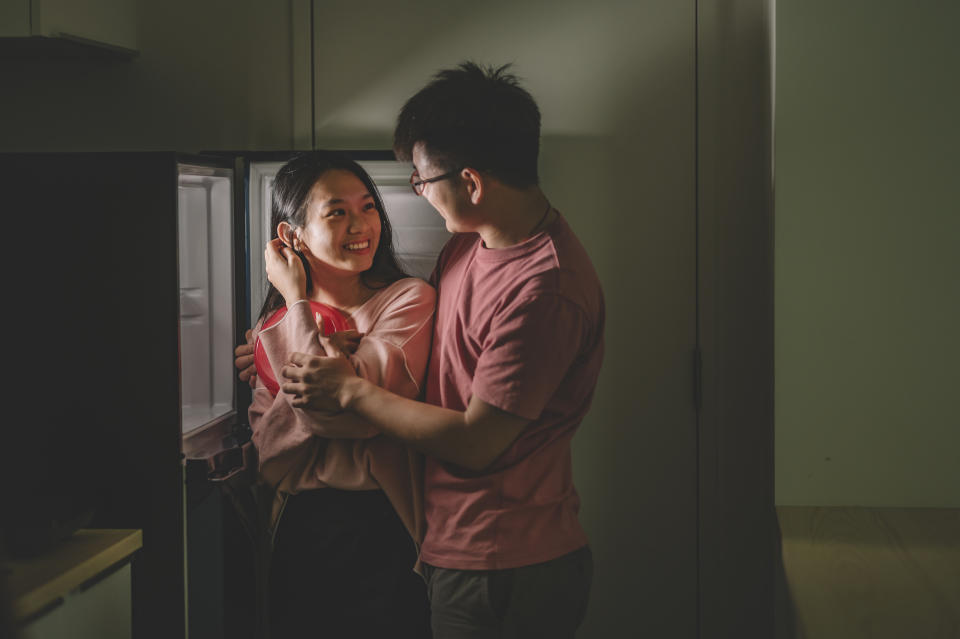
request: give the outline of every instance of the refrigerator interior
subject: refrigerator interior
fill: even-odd
[[[393,160],[357,160],[359,164],[369,173],[381,195],[393,229],[395,251],[399,261],[412,276],[428,279],[441,249],[451,235],[446,229],[442,218],[425,199],[414,194],[408,182],[413,168],[410,163]],[[265,297],[268,286],[263,264],[263,249],[270,236],[272,184],[275,175],[284,162],[280,161],[252,161],[249,165],[248,183],[250,312],[251,323],[256,320]]]
[[[179,326],[180,340],[181,428],[184,435],[234,414],[236,408],[233,361],[235,332],[234,309],[232,171],[225,169],[179,164],[178,169],[178,261],[180,308]]]

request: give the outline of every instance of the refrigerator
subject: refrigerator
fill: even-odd
[[[4,209],[12,234],[10,316],[27,327],[7,350],[24,379],[44,380],[27,386],[18,401],[17,435],[7,442],[19,454],[11,476],[35,477],[6,508],[5,520],[28,525],[27,508],[57,522],[68,521],[66,503],[91,515],[72,519],[87,527],[142,528],[145,543],[133,562],[134,637],[260,637],[266,626],[259,603],[265,576],[254,558],[263,541],[257,537],[255,471],[247,413],[252,391],[237,379],[233,351],[257,316],[267,285],[263,270],[263,246],[269,237],[270,197],[275,171],[296,152],[205,152],[194,155],[171,152],[0,153]],[[427,278],[448,234],[439,215],[409,188],[410,166],[384,151],[347,152],[371,173],[393,225],[398,256],[412,275]]]

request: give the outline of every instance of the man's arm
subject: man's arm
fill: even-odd
[[[294,353],[288,365],[282,368],[281,375],[288,380],[281,385],[282,390],[293,395],[292,406],[325,411],[349,410],[362,417],[384,433],[406,442],[424,453],[475,471],[485,469],[504,452],[527,425],[530,420],[503,411],[473,396],[464,412],[434,406],[399,396],[356,376],[346,359],[339,357],[325,357]]]

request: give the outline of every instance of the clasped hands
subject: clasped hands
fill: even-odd
[[[280,373],[283,380],[280,385],[282,391],[292,396],[291,404],[295,407],[326,412],[338,412],[346,406],[340,397],[346,380],[352,377],[356,377],[356,373],[343,353],[336,356],[316,356],[298,352],[292,354],[289,363],[282,367]],[[326,352],[330,352],[328,345],[324,345]],[[322,343],[330,338],[320,338]]]
[[[289,362],[280,369],[278,378],[282,392],[292,395],[291,403],[294,407],[327,412],[338,412],[344,408],[341,402],[341,393],[345,380],[357,376],[347,357],[357,350],[362,335],[355,330],[341,331],[324,338],[321,325],[318,338],[326,356],[296,352],[291,355]],[[239,378],[254,388],[256,384],[256,369],[254,361],[254,343],[252,329],[245,332],[246,343],[235,348],[235,365],[239,371]]]

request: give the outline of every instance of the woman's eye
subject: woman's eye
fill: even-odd
[[[335,209],[327,212],[327,216],[340,216],[345,215],[345,210],[343,209]]]
[[[369,203],[364,206],[364,210],[367,211],[372,211],[370,210],[376,211],[377,209],[376,205],[373,203]]]

